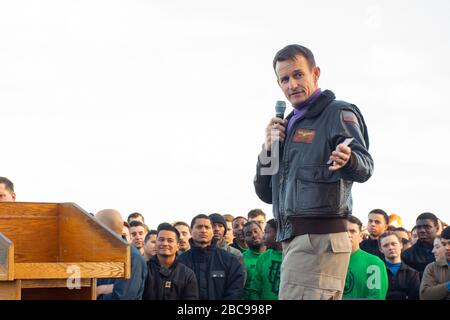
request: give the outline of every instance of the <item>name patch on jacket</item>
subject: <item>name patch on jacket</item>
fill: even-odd
[[[305,129],[299,128],[301,129],[297,129],[293,137],[293,141],[296,142],[311,144],[313,142],[315,135],[316,131],[314,130],[309,129]]]
[[[343,111],[342,114],[343,121],[347,122],[351,122],[357,124],[358,124],[358,121],[356,116],[353,112],[349,111]]]

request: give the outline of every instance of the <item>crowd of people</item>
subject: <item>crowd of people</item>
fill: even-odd
[[[121,236],[131,246],[131,279],[97,279],[97,294],[99,300],[131,299],[158,300],[215,300],[219,299],[274,300],[279,299],[281,266],[283,261],[282,244],[276,239],[277,223],[274,219],[266,220],[266,214],[260,209],[250,210],[245,216],[214,213],[196,215],[189,221],[172,221],[162,222],[154,229],[148,227],[143,216],[140,212],[129,213],[125,222],[118,210],[104,209],[95,214],[96,219]],[[410,231],[404,228],[401,217],[395,214],[388,215],[384,210],[374,209],[367,214],[365,226],[354,214],[346,217],[346,227],[352,250],[346,276],[343,299],[348,299],[429,300],[450,299],[450,228],[433,213],[427,212],[417,215],[415,227]],[[4,177],[0,177],[0,201],[16,201],[13,182]]]

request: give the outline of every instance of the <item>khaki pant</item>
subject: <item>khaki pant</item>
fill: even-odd
[[[347,232],[339,232],[341,233],[323,234],[307,234],[295,237],[290,241],[283,242],[283,261],[281,267],[279,296],[279,300],[338,300],[342,298],[346,275],[351,252],[351,243]]]

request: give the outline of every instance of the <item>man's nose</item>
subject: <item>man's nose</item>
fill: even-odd
[[[298,87],[298,83],[297,82],[294,78],[290,78],[289,81],[289,88],[290,90],[294,90]]]

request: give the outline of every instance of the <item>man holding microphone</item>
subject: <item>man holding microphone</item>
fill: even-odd
[[[278,117],[272,118],[266,128],[265,144],[258,158],[257,171],[254,181],[255,191],[260,199],[273,205],[273,212],[277,225],[277,241],[282,241],[283,251],[283,260],[281,268],[279,299],[341,299],[351,250],[345,217],[352,212],[351,186],[353,182],[365,182],[372,175],[373,161],[368,151],[369,142],[367,130],[362,114],[356,106],[346,102],[335,100],[335,95],[329,90],[322,91],[318,85],[320,70],[316,65],[312,52],[306,47],[299,45],[289,45],[279,51],[272,62],[279,86],[294,109],[285,119]]]

